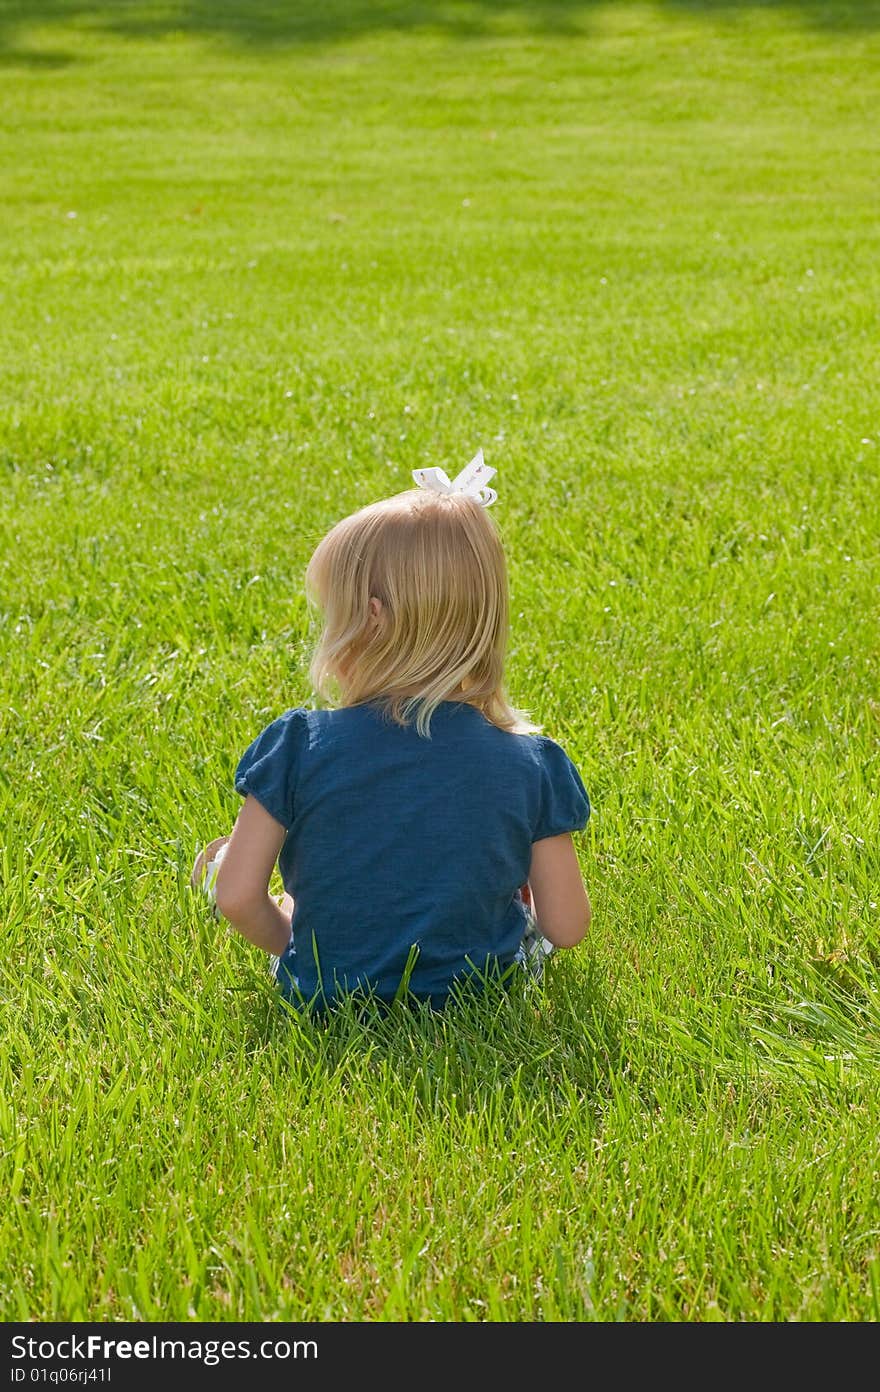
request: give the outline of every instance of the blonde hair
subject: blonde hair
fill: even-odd
[[[323,629],[311,663],[311,677],[318,693],[343,707],[376,702],[400,725],[415,721],[419,734],[428,735],[432,715],[442,700],[459,699],[477,707],[489,721],[504,730],[525,733],[537,728],[509,703],[502,684],[509,620],[507,568],[503,548],[495,525],[480,502],[463,494],[441,495],[417,489],[374,503],[341,520],[317,545],[306,571],[307,593],[323,612]]]

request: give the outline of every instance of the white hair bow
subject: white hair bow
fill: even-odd
[[[444,495],[457,494],[465,494],[474,498],[485,507],[491,506],[497,499],[497,492],[486,485],[497,471],[484,463],[482,447],[467,466],[451,482],[443,469],[435,467],[413,471],[412,476],[418,486],[432,492]]]

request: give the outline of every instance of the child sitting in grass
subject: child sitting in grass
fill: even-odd
[[[481,452],[452,484],[439,469],[415,471],[418,488],[366,507],[339,522],[318,545],[306,570],[306,588],[323,613],[323,630],[311,668],[317,692],[335,698],[333,709],[288,709],[258,735],[239,761],[234,786],[245,799],[230,836],[214,840],[197,859],[192,879],[213,894],[218,912],[248,940],[273,956],[279,987],[289,1000],[322,1009],[355,990],[389,1002],[404,993],[442,1006],[458,982],[511,978],[518,961],[542,965],[544,954],[579,943],[592,915],[571,836],[588,822],[590,805],[578,772],[564,751],[509,704],[502,685],[508,626],[508,590],[504,550],[487,508],[496,498]],[[268,892],[277,860],[286,894],[278,902]]]

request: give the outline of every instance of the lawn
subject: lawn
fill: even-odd
[[[0,1316],[6,1320],[862,1321],[880,1319],[878,892],[878,609],[880,4],[473,0],[141,0],[0,0],[0,888],[2,1040],[0,1055]],[[278,1006],[260,953],[210,919],[186,884],[194,851],[235,817],[234,764],[255,733],[286,707],[309,703],[310,619],[301,577],[313,544],[340,515],[408,485],[411,469],[436,464],[457,472],[481,445],[496,476],[513,596],[509,689],[580,766],[595,810],[577,845],[595,914],[588,942],[555,960],[545,986],[434,1015],[417,1009],[310,1025]]]

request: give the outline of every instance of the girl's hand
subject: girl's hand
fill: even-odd
[[[294,902],[292,897],[289,893],[284,892],[277,901],[282,912],[289,921],[291,920],[294,906]]]

